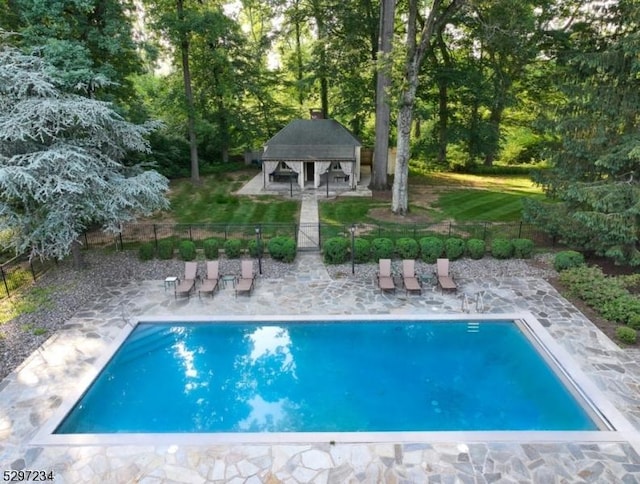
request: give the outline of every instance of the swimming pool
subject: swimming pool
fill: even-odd
[[[552,342],[537,322],[528,317],[464,321],[458,316],[430,322],[419,316],[396,318],[388,316],[350,316],[347,322],[343,318],[305,317],[305,322],[293,317],[247,318],[229,318],[206,325],[204,321],[190,322],[140,321],[115,346],[95,380],[82,393],[82,399],[61,408],[62,414],[49,429],[52,437],[60,438],[87,435],[188,435],[223,436],[226,440],[267,435],[290,441],[312,441],[311,433],[326,441],[328,433],[350,440],[375,441],[375,434],[398,440],[397,433],[462,432],[488,431],[518,433],[522,431],[588,432],[613,430],[609,419],[600,410],[608,404],[567,360],[560,365],[556,354],[547,352]],[[317,344],[314,349],[309,341],[310,334]],[[379,351],[394,348],[389,354]]]

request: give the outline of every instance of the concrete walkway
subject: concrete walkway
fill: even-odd
[[[319,243],[320,238],[319,229],[319,216],[317,195],[315,191],[303,192],[299,221],[299,229],[297,239],[297,246],[299,250],[320,250]]]

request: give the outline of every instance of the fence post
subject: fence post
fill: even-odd
[[[189,225],[189,240],[192,241],[193,241],[192,234],[192,227],[193,226]]]
[[[318,247],[321,251],[322,244],[321,243],[321,225],[322,224],[318,223]]]
[[[122,236],[122,230],[121,230],[118,235],[119,236],[121,251],[124,251],[124,246]]]
[[[85,250],[89,250],[89,245],[88,240],[87,233],[85,230],[84,232],[85,246]]]
[[[518,238],[521,238],[522,232],[522,227],[523,223],[521,220],[519,226]]]
[[[30,271],[31,271],[32,276],[34,283],[36,280],[36,274],[33,265],[32,260],[29,260]]]
[[[448,236],[451,237],[452,223],[450,220],[449,225],[449,231]]]
[[[153,230],[155,246],[155,249],[157,252],[158,248],[157,229],[156,224],[155,223],[154,225],[153,223]]]
[[[485,222],[483,225],[483,239],[486,243],[487,229],[487,223],[489,222]]]
[[[0,265],[0,274],[2,277],[3,282],[6,290],[7,296],[8,298],[10,295],[10,294],[4,270],[2,265]]]

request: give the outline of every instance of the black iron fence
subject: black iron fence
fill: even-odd
[[[30,261],[26,255],[21,255],[13,258],[0,265],[0,299],[7,297],[16,292],[24,286],[34,281],[49,268],[56,262],[56,261],[35,259]]]
[[[308,240],[317,239],[309,235],[312,231],[311,224],[272,224],[125,224],[120,233],[114,236],[98,231],[84,234],[83,239],[85,249],[114,246],[117,250],[133,249],[145,242],[151,242],[156,245],[160,240],[171,239],[177,242],[181,240],[192,240],[199,248],[203,241],[209,238],[216,238],[223,241],[233,238],[247,241],[255,238],[259,234],[264,241],[280,235],[289,236],[297,240],[300,231],[307,234],[304,249],[308,250]],[[556,241],[533,225],[522,222],[495,223],[491,222],[441,222],[429,224],[377,224],[361,223],[355,224],[355,233],[357,237],[374,238],[385,237],[393,240],[403,237],[411,237],[417,239],[428,236],[475,238],[481,239],[489,243],[496,238],[530,238],[538,247],[551,247],[556,245]],[[336,236],[350,236],[351,225],[319,223],[317,227],[318,235],[316,248],[320,249],[325,239]]]
[[[203,241],[209,238],[216,238],[223,241],[233,238],[248,241],[260,237],[263,243],[276,236],[289,236],[297,241],[301,233],[306,242],[298,250],[307,250],[320,249],[327,238],[338,236],[351,237],[351,225],[322,223],[317,225],[317,238],[312,224],[125,224],[118,235],[112,235],[99,231],[86,232],[81,238],[85,249],[106,248],[114,248],[118,250],[127,250],[136,249],[142,243],[151,242],[157,245],[160,240],[171,239],[177,243],[181,240],[193,240],[197,247],[201,247]],[[475,222],[464,223],[454,222],[442,222],[430,224],[372,224],[364,223],[354,224],[354,233],[356,237],[373,238],[385,237],[394,240],[403,237],[409,237],[417,239],[428,236],[475,238],[484,240],[489,244],[494,238],[529,238],[539,247],[552,247],[556,245],[556,241],[533,225],[520,222],[507,223]],[[29,260],[27,256],[18,256],[0,265],[0,298],[6,297],[37,278],[49,268],[56,261]]]

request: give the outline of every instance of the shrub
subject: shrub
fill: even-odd
[[[444,247],[446,257],[451,260],[455,260],[459,258],[464,254],[465,244],[463,239],[455,237],[451,237],[445,240]]]
[[[627,325],[635,330],[639,330],[640,328],[640,314],[633,314],[629,316],[629,321],[628,319]]]
[[[392,240],[387,238],[377,238],[372,241],[371,246],[371,255],[374,261],[381,259],[389,259],[393,257],[394,249],[394,245]]]
[[[412,238],[404,237],[396,240],[395,248],[396,252],[401,259],[416,259],[419,254],[419,245],[417,241]]]
[[[513,239],[512,241],[514,252],[514,256],[517,258],[530,258],[533,252],[534,244],[532,240],[524,238],[519,238],[517,239]]]
[[[205,257],[208,260],[217,259],[219,256],[219,250],[220,244],[218,240],[213,238],[203,240],[203,246]]]
[[[578,297],[591,307],[601,313],[603,307],[607,302],[612,301],[628,293],[621,282],[616,278],[610,278],[604,275],[599,267],[579,266],[561,272],[559,276],[559,280],[568,287],[569,291],[574,295]]]
[[[158,242],[158,257],[163,260],[167,260],[173,258],[174,246],[172,240],[166,239]]]
[[[629,344],[635,344],[637,341],[637,331],[631,327],[621,326],[616,329],[616,335],[618,339],[624,343]]]
[[[341,237],[333,237],[326,240],[323,245],[324,262],[331,264],[338,264],[343,263],[347,260],[349,241],[347,238]]]
[[[558,272],[566,270],[571,268],[580,266],[584,264],[584,256],[580,253],[576,251],[570,250],[558,252],[554,259],[554,267]]]
[[[484,257],[486,250],[486,245],[484,240],[478,239],[469,239],[466,244],[466,249],[469,256],[473,259],[480,259]]]
[[[140,260],[145,261],[151,260],[154,256],[155,251],[153,243],[149,242],[144,242],[139,247],[138,254]]]
[[[419,243],[420,247],[420,251],[422,260],[427,263],[435,263],[437,259],[441,256],[444,250],[444,243],[441,238],[435,237],[425,237],[420,239]]]
[[[491,248],[491,253],[494,258],[499,259],[507,259],[513,256],[513,245],[511,241],[507,239],[501,238],[497,238],[492,241]]]
[[[368,239],[360,238],[355,238],[354,243],[354,261],[357,263],[365,263],[371,260],[371,244]]]
[[[254,258],[258,258],[258,256],[262,256],[264,253],[264,242],[260,240],[260,245],[256,239],[250,239],[247,244],[247,250],[250,257]]]
[[[223,247],[225,252],[226,257],[232,259],[239,258],[241,254],[242,248],[242,244],[241,240],[237,239],[227,239],[224,243]]]
[[[631,323],[635,326],[637,318],[635,316],[640,315],[640,299],[632,295],[627,293],[615,299],[605,302],[602,307],[602,316],[611,321],[615,321],[620,323],[627,324]]]
[[[185,261],[193,261],[196,257],[196,246],[194,242],[190,240],[184,240],[179,243],[178,250],[181,259]]]
[[[285,236],[277,236],[271,239],[270,239],[267,246],[269,253],[273,259],[291,263],[295,258],[296,252],[296,245],[293,238]]]

